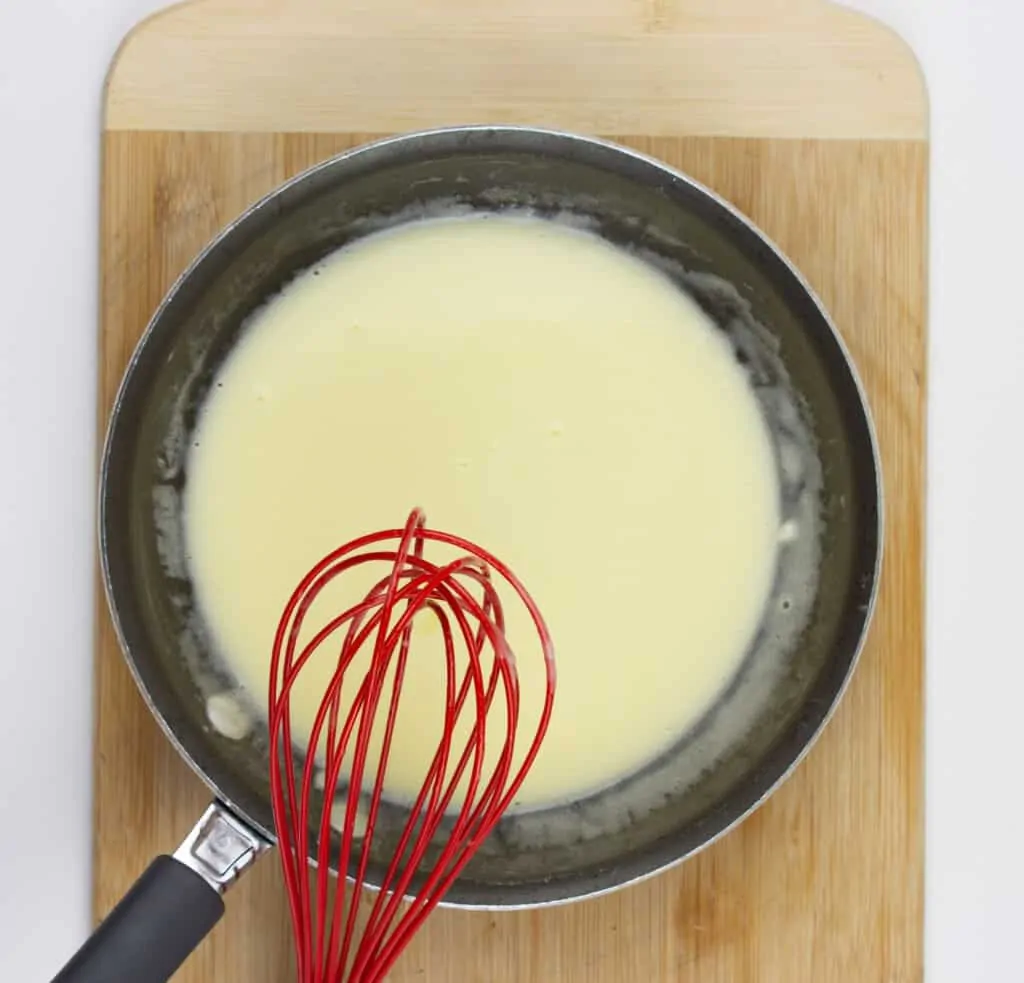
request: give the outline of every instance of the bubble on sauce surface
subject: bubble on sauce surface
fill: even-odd
[[[332,804],[330,814],[330,823],[333,828],[340,833],[344,833],[348,803],[347,797],[338,794]],[[361,839],[365,838],[368,821],[368,815],[360,799],[356,804],[352,835],[355,839]]]
[[[778,461],[783,480],[788,484],[796,485],[803,479],[806,456],[804,450],[793,441],[788,439],[780,439],[777,444]]]
[[[217,732],[228,739],[238,741],[244,740],[252,730],[253,720],[236,696],[227,692],[211,695],[206,702],[206,715],[210,723]]]
[[[799,523],[792,519],[788,519],[780,525],[778,536],[778,542],[781,544],[791,543],[798,539],[800,532]]]

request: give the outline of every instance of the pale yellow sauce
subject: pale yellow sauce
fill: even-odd
[[[694,302],[655,269],[592,235],[541,219],[490,217],[422,221],[364,239],[298,279],[258,314],[222,370],[202,413],[188,468],[185,535],[199,603],[223,657],[259,706],[265,706],[270,649],[278,617],[296,582],[326,551],[367,531],[400,526],[413,505],[425,508],[430,525],[472,539],[504,559],[528,585],[548,620],[556,647],[559,690],[545,747],[518,800],[524,808],[579,797],[642,767],[691,727],[735,674],[755,632],[770,589],[780,522],[776,472],[768,430],[730,346]],[[417,631],[400,717],[387,780],[388,793],[404,798],[417,791],[440,730],[441,694],[437,632]],[[543,694],[543,665],[523,611],[510,610],[509,639],[518,656],[526,730],[535,723]],[[334,664],[326,657],[308,669],[292,702],[293,715],[307,730]],[[367,583],[350,581],[316,610],[315,628],[352,600]]]

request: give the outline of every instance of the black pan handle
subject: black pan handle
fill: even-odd
[[[218,922],[224,912],[223,892],[268,848],[268,843],[219,803],[213,803],[174,855],[157,857],[64,968],[54,978],[53,983],[165,983]]]
[[[224,911],[224,903],[220,895],[198,874],[169,855],[156,858],[82,947],[54,979],[54,983],[116,983],[134,981],[141,983],[165,983],[217,923]]]

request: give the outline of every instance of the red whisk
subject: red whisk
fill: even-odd
[[[305,577],[291,597],[280,620],[274,642],[269,691],[270,775],[276,831],[295,935],[299,983],[378,983],[508,808],[535,758],[550,720],[555,684],[553,646],[538,607],[514,574],[492,554],[459,537],[425,527],[424,513],[414,510],[404,527],[363,536],[327,554]],[[440,627],[444,648],[445,698],[442,735],[423,782],[404,820],[378,893],[361,930],[357,933],[357,914],[383,798],[387,768],[406,666],[414,646],[414,620],[418,614],[430,615]],[[521,750],[519,687],[514,658],[505,636],[505,616],[494,579],[496,574],[525,606],[537,631],[548,684],[540,719],[517,766],[514,759]],[[298,676],[321,646],[340,639],[340,654],[311,729],[303,765],[295,763],[289,697]],[[340,612],[299,645],[305,618],[317,596],[338,576],[367,565],[379,565],[384,573],[359,602]],[[339,845],[332,850],[331,806],[339,790],[349,790]],[[455,548],[462,556],[442,566],[423,556],[428,541]],[[496,702],[505,709],[505,727],[487,729],[487,716]],[[363,782],[375,725],[381,745],[367,782]],[[351,885],[341,875],[331,891],[330,861],[342,875],[356,862]],[[359,797],[368,799],[365,832],[356,828]],[[307,871],[311,834],[315,837],[317,874]],[[356,671],[351,667],[358,653],[369,653],[369,667]],[[471,722],[467,739],[456,741],[459,720]],[[343,705],[342,690],[350,694],[354,682],[356,694]],[[452,807],[458,789],[465,790],[461,803]],[[498,755],[487,743],[500,742]],[[444,819],[449,829],[437,836]],[[322,793],[315,773],[323,774]]]

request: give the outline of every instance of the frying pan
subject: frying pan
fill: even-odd
[[[214,802],[174,855],[158,858],[56,979],[78,983],[126,979],[144,983],[167,979],[223,914],[222,893],[274,842],[265,725],[234,741],[209,725],[207,699],[232,684],[195,602],[181,543],[181,499],[188,476],[186,448],[205,394],[253,312],[304,269],[347,242],[402,222],[463,211],[517,211],[584,226],[660,268],[698,301],[728,339],[747,372],[773,438],[784,515],[774,587],[756,638],[728,689],[696,725],[656,761],[613,788],[564,807],[506,817],[446,897],[449,906],[508,908],[553,904],[595,895],[655,874],[693,854],[741,821],[785,779],[822,730],[851,675],[871,616],[879,576],[881,511],[878,456],[866,400],[842,341],[807,283],[765,236],[728,204],[678,171],[630,150],[591,138],[525,127],[473,126],[423,132],[377,142],[328,160],[272,192],[221,233],[176,283],[155,314],[132,357],[114,405],[101,462],[99,532],[104,584],[116,632],[140,691],[168,738],[212,791]],[[376,884],[404,818],[397,806],[383,816],[367,876]]]

